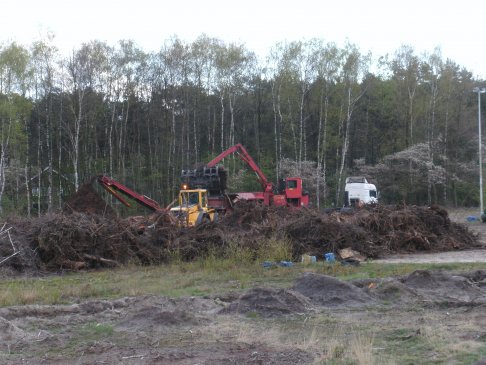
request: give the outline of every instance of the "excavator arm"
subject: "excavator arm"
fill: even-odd
[[[139,194],[130,189],[122,184],[106,176],[101,175],[97,177],[98,183],[108,192],[116,198],[122,203],[130,208],[130,205],[121,194],[123,194],[133,199],[138,203],[143,206],[151,210],[157,212],[161,212],[166,210],[159,205],[159,204],[150,198],[144,195]]]
[[[240,144],[237,144],[224,151],[219,155],[209,162],[206,166],[209,167],[214,167],[225,158],[231,154],[235,153],[254,171],[257,176],[259,181],[263,188],[264,192],[272,192],[273,186],[271,182],[269,182],[263,172],[254,161],[247,151],[244,146]]]

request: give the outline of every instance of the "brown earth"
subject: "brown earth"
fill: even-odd
[[[95,214],[112,218],[116,217],[116,213],[110,205],[102,199],[93,186],[93,181],[83,184],[79,188],[65,203],[62,211],[66,213],[78,212],[90,214]]]
[[[30,305],[0,308],[0,359],[2,364],[294,364],[326,363],[332,360],[330,341],[348,341],[338,332],[347,330],[348,323],[386,332],[386,336],[398,336],[395,341],[407,341],[416,337],[428,342],[431,329],[442,337],[447,333],[451,340],[471,347],[475,340],[479,345],[486,337],[486,312],[486,270],[454,274],[422,270],[403,277],[345,282],[321,274],[303,274],[291,289],[253,288],[227,301],[215,296],[206,298],[197,297],[171,298],[160,296],[127,297],[114,300],[91,300],[69,305]],[[326,341],[322,342],[300,342],[297,333],[312,333],[316,328]],[[313,321],[317,327],[313,330],[305,330]],[[326,324],[321,330],[317,322]],[[332,323],[340,323],[341,331]],[[392,328],[402,328],[398,333]]]

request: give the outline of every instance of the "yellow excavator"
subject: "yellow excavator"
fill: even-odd
[[[155,212],[170,212],[172,216],[176,218],[177,224],[182,226],[193,227],[203,223],[214,222],[217,218],[217,212],[213,209],[208,207],[208,193],[206,189],[189,189],[188,184],[183,184],[179,193],[178,198],[168,207],[164,208],[152,199],[144,195],[139,194],[113,179],[107,176],[99,175],[96,179],[104,189],[114,196],[125,205],[130,207],[130,203],[123,198],[121,194],[131,198],[141,205]],[[172,205],[178,202],[177,206]]]
[[[179,193],[178,200],[178,205],[171,208],[170,209],[171,214],[177,218],[181,225],[191,227],[204,223],[214,222],[217,218],[217,212],[213,209],[208,207],[208,193],[206,189],[189,189],[188,184],[183,184],[182,188]]]

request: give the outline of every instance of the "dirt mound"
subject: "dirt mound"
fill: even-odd
[[[481,287],[484,280],[484,270],[479,270],[463,273],[452,274],[440,271],[418,270],[406,276],[380,279],[369,279],[353,280],[351,283],[361,288],[368,294],[379,301],[388,304],[403,304],[407,305],[414,304],[460,306],[483,306],[486,302],[486,288]]]
[[[151,327],[170,326],[193,325],[197,325],[203,322],[202,318],[197,318],[194,314],[188,311],[176,308],[172,310],[164,310],[159,307],[153,306],[142,308],[132,313],[125,319],[118,324],[118,328],[144,328]]]
[[[351,284],[330,276],[312,273],[304,273],[296,282],[292,289],[310,299],[313,303],[321,306],[332,307],[340,306],[343,307],[356,307],[371,304],[374,300],[360,288]]]
[[[314,306],[332,308],[356,308],[377,305],[437,305],[481,307],[486,303],[486,290],[480,288],[468,278],[472,273],[461,275],[451,275],[446,273],[424,270],[418,270],[407,276],[395,278],[357,280],[350,282],[346,282],[333,277],[309,272],[304,274],[298,279],[290,290],[282,289],[260,288],[250,289],[227,307],[221,310],[220,313],[255,314],[264,317],[271,317],[309,312],[315,310]]]
[[[96,191],[93,186],[93,181],[82,184],[79,188],[65,203],[63,210],[66,213],[76,212],[99,215],[107,217],[116,217],[116,213],[108,203],[104,201],[102,197]]]
[[[426,270],[418,270],[401,279],[402,283],[427,299],[436,302],[448,302],[457,304],[466,303],[486,303],[486,290],[482,289],[466,277],[457,275],[452,275],[445,273]]]
[[[423,299],[415,290],[407,286],[398,280],[394,279],[390,279],[386,280],[382,280],[377,283],[375,281],[369,282],[367,286],[364,288],[367,293],[381,301],[386,303],[399,304],[409,304],[417,302]]]
[[[227,307],[219,312],[225,314],[229,313],[248,314],[254,313],[263,317],[271,317],[284,315],[299,314],[307,312],[312,310],[312,305],[307,298],[293,290],[267,288],[252,288]]]
[[[482,269],[483,270],[476,270],[468,273],[462,274],[463,276],[467,278],[473,282],[478,286],[484,289],[486,289],[486,270]]]
[[[140,297],[133,298],[126,312],[122,319],[117,321],[117,327],[124,330],[132,328],[138,330],[161,328],[162,331],[164,327],[191,326],[201,325],[210,321],[206,313],[215,312],[221,308],[214,300],[196,297],[176,298],[170,298],[163,296],[156,296],[149,295]]]

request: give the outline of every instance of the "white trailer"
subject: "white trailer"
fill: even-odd
[[[375,185],[368,182],[366,178],[362,176],[355,176],[346,178],[344,204],[344,206],[359,206],[365,204],[372,204],[378,202],[378,197],[377,190]]]

